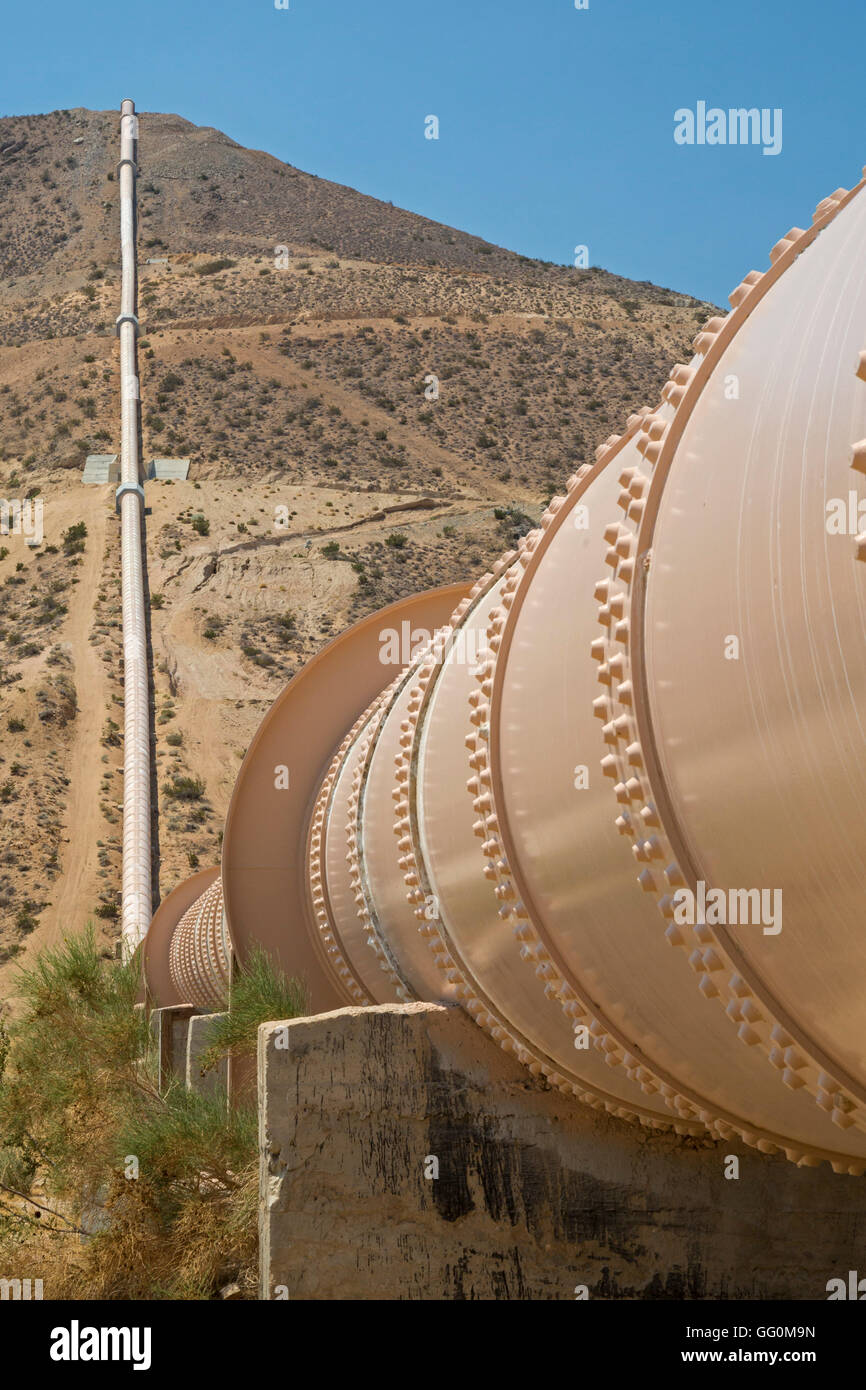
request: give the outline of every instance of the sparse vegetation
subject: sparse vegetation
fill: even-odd
[[[175,1085],[160,1094],[146,1017],[134,1009],[139,983],[138,967],[104,959],[89,931],[39,955],[17,981],[23,1010],[0,1039],[0,1247],[4,1266],[26,1253],[28,1269],[45,1281],[46,1298],[147,1299],[211,1299],[225,1282],[238,1282],[247,1298],[256,1298],[256,1210],[258,1193],[255,1110],[226,1107],[224,1092],[207,1097]],[[37,1177],[45,1184],[37,1206],[27,1198]],[[83,1245],[78,1231],[89,1228],[93,1232]],[[74,1046],[57,1046],[57,1038],[74,1039]]]
[[[233,268],[237,262],[227,258],[220,258],[208,262],[203,265],[196,268],[196,274],[203,276],[209,276],[217,274],[225,270]]]
[[[82,521],[68,528],[62,535],[64,553],[68,556],[84,552],[87,533],[87,525]]]
[[[212,1067],[225,1055],[241,1056],[254,1054],[256,1048],[258,1028],[263,1022],[285,1020],[305,1015],[310,1011],[306,988],[297,980],[287,978],[262,948],[256,947],[234,981],[231,989],[228,1012],[214,1020],[210,1032],[210,1045],[203,1058],[204,1067]]]
[[[179,776],[163,784],[162,790],[164,795],[170,800],[177,801],[199,801],[204,797],[205,787],[201,779],[191,776]]]

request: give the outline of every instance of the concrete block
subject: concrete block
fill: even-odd
[[[457,1007],[414,1004],[338,1011],[316,1017],[263,1025],[259,1033],[261,1291],[262,1299],[573,1300],[583,1287],[592,1299],[825,1299],[827,1280],[862,1265],[862,1186],[858,1179],[834,1175],[828,1168],[802,1169],[733,1143],[660,1134],[589,1109],[532,1079]],[[730,1155],[738,1159],[739,1177],[726,1179]]]
[[[120,480],[120,465],[116,454],[87,456],[82,475],[82,483],[86,485],[96,485],[117,484]]]
[[[147,475],[148,479],[164,480],[168,479],[182,481],[188,479],[190,462],[189,458],[183,459],[152,459],[148,467]]]
[[[185,1004],[152,1010],[150,1017],[150,1025],[158,1062],[158,1085],[162,1091],[174,1080],[186,1080],[186,1051],[189,1020],[197,1011],[194,1006]]]
[[[218,1018],[225,1017],[225,1014],[205,1013],[198,1012],[190,1016],[188,1023],[186,1045],[185,1080],[186,1090],[194,1090],[205,1095],[214,1095],[228,1092],[228,1063],[225,1059],[215,1067],[203,1074],[201,1070],[201,1056],[210,1044],[211,1025]]]

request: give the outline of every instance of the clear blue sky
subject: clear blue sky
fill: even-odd
[[[852,186],[866,158],[863,63],[866,50],[866,7],[861,0],[697,0],[594,0],[581,12],[569,0],[291,0],[289,10],[276,10],[273,0],[142,0],[141,4],[42,0],[4,6],[0,86],[1,114],[33,113],[68,107],[114,108],[129,94],[141,110],[173,111],[310,171],[536,257],[570,263],[575,245],[587,244],[591,263],[721,302],[748,269],[765,267],[769,247],[792,225],[807,225],[816,202],[839,185]],[[675,110],[702,102],[720,107],[782,108],[783,148],[775,157],[754,146],[678,146],[673,139]],[[439,141],[424,139],[424,117],[435,113],[441,123]]]

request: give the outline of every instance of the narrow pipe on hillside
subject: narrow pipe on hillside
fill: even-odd
[[[136,313],[135,186],[136,174],[137,118],[133,101],[125,99],[121,107],[121,155],[118,171],[120,193],[122,270],[121,311],[115,325],[120,344],[122,424],[121,481],[115,500],[121,519],[124,674],[124,777],[122,904],[122,943],[125,956],[132,954],[146,934],[152,911],[149,692],[144,584],[143,525],[144,494],[141,482],[138,409],[139,392],[136,343],[139,325]]]

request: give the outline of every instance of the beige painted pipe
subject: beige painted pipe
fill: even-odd
[[[121,155],[118,171],[120,194],[122,276],[120,315],[115,323],[120,345],[122,424],[121,482],[116,494],[121,524],[122,600],[124,665],[124,775],[122,898],[122,941],[124,952],[130,956],[145,937],[152,914],[149,680],[144,585],[143,514],[144,507],[139,448],[136,291],[135,193],[138,122],[133,101],[126,99],[121,106]]]
[[[866,533],[857,488],[866,467],[866,201],[862,184],[822,201],[808,230],[794,229],[773,248],[766,273],[751,272],[731,296],[732,309],[700,330],[691,362],[674,367],[658,407],[637,412],[570,481],[533,531],[458,603],[449,621],[412,622],[395,648],[393,612],[367,619],[363,640],[318,657],[313,693],[349,685],[354,662],[364,671],[338,715],[334,700],[303,704],[288,691],[243,767],[227,825],[222,873],[232,938],[265,941],[287,971],[301,974],[316,959],[315,1008],[416,998],[458,1000],[497,1043],[560,1092],[649,1126],[745,1142],[810,1167],[824,1160],[853,1175],[866,1170],[866,939],[860,925],[866,893]],[[266,784],[289,718],[317,751],[282,810],[292,831],[257,857],[255,842],[277,810]]]

